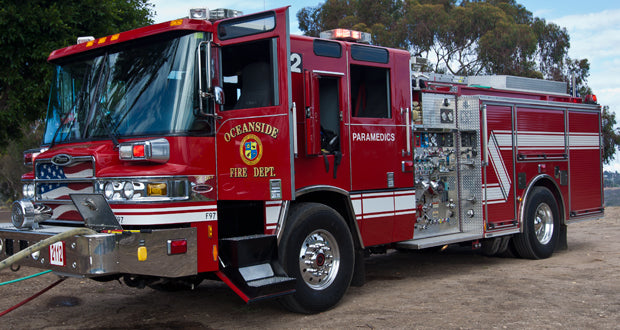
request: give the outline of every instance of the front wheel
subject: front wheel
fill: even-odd
[[[324,311],[332,307],[338,303],[350,285],[353,273],[354,261],[354,250],[353,241],[348,227],[342,216],[333,209],[322,204],[310,203],[302,203],[291,207],[289,220],[282,236],[279,247],[279,255],[283,266],[288,275],[297,279],[296,293],[282,298],[283,305],[290,310],[302,313],[312,313]]]
[[[535,187],[527,201],[524,212],[523,225],[523,233],[514,236],[514,246],[519,256],[523,258],[536,259],[541,259],[550,257],[554,251],[558,241],[560,223],[558,206],[554,196],[549,189],[542,187]]]

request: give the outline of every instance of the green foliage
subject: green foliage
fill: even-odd
[[[616,150],[620,148],[620,129],[616,127],[616,122],[615,113],[610,111],[608,106],[604,106],[602,114],[602,132],[603,154],[603,163],[608,164],[613,160]]]
[[[408,49],[413,55],[427,58],[430,65],[423,69],[432,71],[460,75],[495,74],[523,76],[569,82],[574,78],[578,94],[582,96],[593,93],[587,85],[590,65],[587,59],[572,59],[567,56],[570,45],[570,37],[566,29],[537,17],[514,0],[383,0],[379,1],[359,0],[327,0],[321,6],[304,8],[298,13],[299,27],[306,35],[318,36],[319,32],[339,27],[360,29],[372,33],[373,44],[389,47]],[[620,132],[616,127],[615,114],[605,107],[602,115],[603,121],[604,163],[610,163],[620,142]]]
[[[46,109],[50,82],[53,67],[45,61],[52,50],[75,44],[77,36],[93,35],[99,37],[134,28],[151,23],[152,12],[150,4],[145,0],[70,0],[56,1],[34,0],[22,1],[0,0],[0,75],[0,145],[5,146],[9,139],[21,136],[20,126],[44,117]]]
[[[90,36],[100,37],[150,24],[153,15],[152,6],[145,0],[69,0],[57,1],[35,0],[18,1],[12,0],[0,0],[0,70],[0,198],[4,201],[15,199],[21,192],[20,176],[28,170],[23,166],[22,154],[24,150],[39,146],[41,139],[43,126],[40,121],[45,115],[53,66],[46,61],[51,51],[74,44],[78,36]]]
[[[506,74],[558,80],[569,80],[567,51],[570,45],[566,29],[532,16],[531,12],[514,0],[383,0],[379,1],[361,0],[328,0],[322,5],[304,8],[298,12],[299,27],[306,35],[318,36],[319,32],[339,27],[348,28],[359,27],[373,35],[373,43],[382,46],[408,49],[413,55],[425,57],[434,61],[431,70],[461,75],[490,74]]]
[[[23,125],[20,131],[22,138],[10,140],[5,147],[5,152],[0,155],[0,201],[9,203],[19,198],[22,190],[21,175],[29,170],[23,163],[23,151],[38,147],[40,143],[40,137],[43,135],[44,125],[42,121],[36,121],[29,125]]]

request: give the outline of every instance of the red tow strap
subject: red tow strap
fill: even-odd
[[[18,308],[32,300],[36,298],[47,291],[64,281],[67,278],[60,278],[59,280],[51,284],[51,285],[30,297],[26,299],[14,306],[0,313],[0,317],[1,317]]]

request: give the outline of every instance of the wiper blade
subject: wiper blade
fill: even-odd
[[[101,70],[105,70],[105,74],[103,78],[100,73],[99,78],[93,100],[91,101],[89,114],[93,111],[100,116],[101,125],[105,130],[107,134],[112,141],[115,149],[120,145],[115,133],[110,127],[109,123],[106,119],[107,114],[103,110],[100,105],[99,98],[107,83],[110,75],[111,70],[109,67],[108,59],[108,55],[106,54]],[[89,126],[96,122],[96,117],[89,120]]]

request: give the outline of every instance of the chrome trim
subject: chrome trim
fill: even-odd
[[[483,104],[481,108],[482,114],[481,113],[482,119],[482,130],[481,128],[482,134],[482,167],[484,167],[488,165],[488,156],[489,158],[488,151],[488,145],[487,147],[488,141],[488,133],[487,110],[487,104]]]
[[[73,163],[73,161],[74,161],[72,156],[67,154],[57,154],[51,158],[51,163],[57,166],[67,166]]]
[[[356,235],[361,249],[365,248],[362,237],[361,232],[358,225],[349,192],[343,189],[337,187],[324,185],[313,186],[305,187],[296,191],[295,197],[298,198],[309,193],[327,191],[337,193],[341,195],[345,196],[348,203],[346,203],[346,210],[344,210],[352,221],[355,231],[352,235]]]
[[[527,106],[531,105],[536,106],[542,108],[549,108],[553,109],[565,111],[570,110],[582,110],[600,112],[600,105],[589,104],[579,103],[575,103],[552,101],[547,101],[535,100],[516,98],[493,96],[481,95],[477,95],[482,101],[486,101],[494,103],[501,103],[500,105],[522,106],[526,105]],[[563,109],[558,109],[558,107],[562,108]]]
[[[546,174],[540,174],[533,178],[528,185],[524,192],[519,208],[519,217],[518,221],[519,225],[519,232],[523,233],[523,220],[525,209],[525,204],[527,203],[530,191],[531,191],[537,182],[543,179],[547,179],[552,182],[557,192],[561,191],[556,181],[550,175]],[[560,224],[565,224],[567,223],[566,219],[568,214],[564,206],[565,206],[564,196],[560,192],[560,200],[555,202],[558,203],[558,209],[560,212]],[[551,191],[554,196],[555,198],[555,192]]]
[[[278,246],[285,228],[286,221],[285,221],[288,216],[288,212],[290,207],[290,201],[283,201],[281,208],[280,207],[280,212],[277,224],[276,225],[276,234],[277,240]]]
[[[521,229],[519,228],[513,228],[509,230],[500,231],[496,231],[490,232],[485,233],[484,238],[487,238],[500,237],[512,234],[517,234],[521,232]]]
[[[293,133],[292,131],[293,139],[293,145],[294,157],[297,158],[298,154],[298,142],[297,121],[297,111],[296,104],[297,103],[293,102],[291,112],[292,110],[292,119],[294,124],[292,125]]]
[[[312,70],[312,74],[313,73],[321,75],[328,75],[341,76],[345,76],[345,74],[341,72],[328,71],[318,70]]]
[[[58,274],[80,277],[93,277],[114,274],[131,274],[170,277],[177,277],[197,275],[197,228],[179,228],[175,229],[154,230],[147,232],[124,232],[120,234],[109,234],[103,233],[72,237],[66,240],[64,245],[65,253],[65,267],[50,265],[49,250],[45,248],[40,251],[40,256],[38,262],[29,257],[19,262],[20,265],[43,269],[50,269]],[[26,231],[17,230],[9,224],[0,224],[0,240],[11,239],[15,242],[22,240],[27,241],[32,245],[42,240],[76,227],[46,226],[42,229]],[[167,239],[177,239],[181,237],[187,239],[187,253],[168,256],[166,247]],[[145,246],[148,251],[148,258],[144,261],[138,261],[136,255],[139,246]]]

